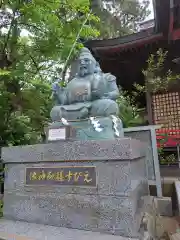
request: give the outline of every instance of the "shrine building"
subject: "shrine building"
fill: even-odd
[[[140,31],[131,35],[112,39],[98,40],[91,40],[86,42],[85,46],[89,48],[98,62],[99,62],[103,72],[109,72],[116,76],[118,85],[121,85],[123,89],[132,92],[134,83],[144,85],[145,79],[142,70],[147,68],[147,61],[151,53],[155,55],[159,48],[163,49],[165,51],[169,51],[164,66],[165,70],[171,69],[174,74],[180,73],[180,0],[154,0],[154,19],[146,22],[140,25]],[[169,138],[166,144],[167,146],[172,147],[177,145],[178,137],[180,141],[180,83],[179,81],[167,90],[169,91],[154,94],[149,92],[138,100],[140,107],[146,107],[148,124],[155,124],[159,125],[163,124],[163,128],[159,131],[167,133]],[[167,121],[170,116],[177,121]]]

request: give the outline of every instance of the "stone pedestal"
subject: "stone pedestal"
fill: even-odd
[[[113,140],[89,141],[69,141],[18,147],[3,148],[2,153],[2,157],[6,165],[4,204],[4,218],[12,220],[17,220],[35,223],[51,225],[58,227],[63,227],[94,231],[113,234],[128,237],[138,237],[143,211],[143,196],[148,195],[148,184],[146,175],[145,154],[143,144],[136,140],[125,138]],[[71,170],[78,169],[83,172],[83,168],[88,171],[90,167],[95,167],[93,173],[88,176],[93,178],[93,184],[85,185],[81,181],[78,183],[67,183],[48,181],[41,180],[41,187],[37,180],[34,184],[27,177],[28,171],[33,168],[47,170],[53,172],[52,168],[60,170],[66,168]]]

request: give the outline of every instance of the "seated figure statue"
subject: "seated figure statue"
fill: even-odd
[[[53,122],[59,121],[63,118],[69,121],[74,121],[84,119],[91,117],[106,117],[118,114],[118,106],[116,100],[119,94],[118,88],[116,84],[116,78],[112,75],[108,73],[106,74],[103,73],[95,59],[87,48],[82,48],[78,60],[78,68],[76,76],[68,83],[66,87],[61,87],[57,82],[53,86],[53,94],[56,101],[56,105],[52,108],[51,113],[51,118]]]

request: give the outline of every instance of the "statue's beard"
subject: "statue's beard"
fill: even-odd
[[[81,67],[80,70],[79,74],[81,75],[79,76],[84,76],[89,74],[89,72],[87,68],[85,67]]]

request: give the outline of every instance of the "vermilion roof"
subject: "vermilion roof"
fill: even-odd
[[[149,44],[157,41],[163,39],[163,35],[162,33],[158,33],[156,34],[152,32],[141,32],[134,34],[120,38],[103,40],[98,40],[90,41],[86,43],[86,46],[94,51],[102,52],[114,52],[118,51],[118,52],[133,48],[138,47],[142,45]]]

